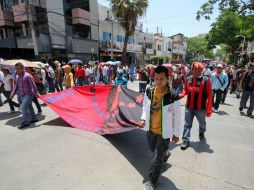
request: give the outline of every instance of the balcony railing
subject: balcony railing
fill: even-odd
[[[3,26],[14,26],[14,18],[12,12],[13,11],[1,10],[0,11],[0,27]]]
[[[12,8],[13,13],[14,17],[14,22],[18,23],[23,22],[27,22],[29,19],[28,15],[29,13],[29,8],[30,8],[32,16],[32,20],[33,22],[37,22],[36,11],[35,6],[30,4],[22,3],[23,4],[14,5]]]
[[[76,9],[72,9],[72,24],[78,24],[90,26],[91,24],[91,19],[90,12],[87,11],[80,8],[74,8]]]

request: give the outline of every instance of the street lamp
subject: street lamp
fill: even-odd
[[[243,39],[242,53],[241,54],[240,63],[242,63],[242,61],[244,53],[245,45],[246,37],[243,35],[236,35],[235,37],[237,38],[242,37]]]

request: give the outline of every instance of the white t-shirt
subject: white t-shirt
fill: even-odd
[[[87,77],[88,76],[90,75],[89,69],[88,67],[85,71]]]
[[[41,74],[42,82],[45,86],[46,82],[46,73],[44,69],[41,69]]]
[[[10,79],[13,79],[13,84],[11,85],[14,85],[14,77],[12,75],[8,74],[7,76],[4,76],[3,81],[5,90],[7,91],[11,91],[12,90],[11,87]]]
[[[104,66],[102,72],[103,76],[107,76],[108,67],[106,66]]]
[[[203,75],[205,76],[209,76],[209,78],[212,74],[212,71],[208,68],[204,70]]]

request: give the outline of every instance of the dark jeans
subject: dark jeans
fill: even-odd
[[[62,91],[63,91],[62,81],[57,82],[56,80],[55,85],[55,87],[57,91],[57,92]]]
[[[84,78],[82,77],[78,77],[77,80],[77,86],[83,86],[84,84]]]
[[[139,92],[141,93],[145,93],[146,89],[147,83],[139,83]]]
[[[54,83],[54,82],[55,81],[51,80],[46,81],[48,82],[49,89],[49,93],[55,92]]]
[[[250,104],[248,109],[247,112],[248,115],[252,115],[252,114],[254,107],[254,92],[248,91],[243,91],[242,97],[240,103],[240,107],[243,108],[245,107],[248,100],[250,97]]]
[[[222,95],[222,98],[221,102],[224,103],[226,99],[226,95],[227,97],[229,87],[227,87],[224,91]]]
[[[213,90],[213,105],[214,109],[218,110],[220,102],[221,102],[223,93],[225,93],[223,91],[219,89],[220,90]]]
[[[8,99],[7,96],[3,87],[0,87],[0,106],[2,106],[3,105],[3,101],[2,101],[1,92],[6,97],[6,99]],[[9,101],[7,100],[7,101]]]
[[[39,114],[40,113],[42,112],[41,107],[39,103],[38,99],[35,95],[34,98],[32,100],[35,104],[37,108]]]
[[[9,104],[10,108],[11,111],[15,111],[15,108],[13,107],[15,107],[19,108],[20,106],[21,105],[17,103],[10,99],[11,91],[5,91],[6,97]]]
[[[185,122],[183,135],[182,139],[190,141],[190,134],[193,122],[194,117],[195,115],[199,123],[199,132],[201,133],[205,133],[206,129],[206,110],[192,110],[186,107],[185,110]]]
[[[170,139],[162,139],[162,136],[160,135],[155,134],[151,132],[147,132],[147,138],[150,150],[154,153],[153,163],[149,171],[149,177],[148,175],[149,181],[153,182],[151,183],[156,183],[160,175],[161,168],[163,163],[163,158],[165,154],[169,147]]]

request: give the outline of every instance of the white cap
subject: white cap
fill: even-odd
[[[223,68],[223,65],[222,64],[218,64],[217,67],[218,68]]]

